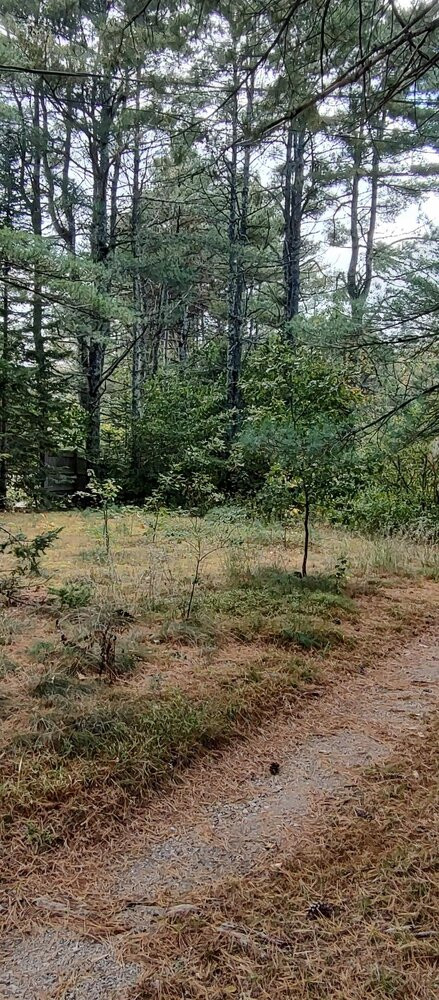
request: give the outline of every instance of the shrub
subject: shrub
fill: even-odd
[[[75,578],[66,581],[64,585],[58,588],[51,588],[51,593],[57,596],[61,607],[73,609],[87,606],[90,602],[93,594],[93,583],[89,580],[82,578]]]
[[[54,543],[62,529],[51,530],[40,534],[30,540],[23,532],[13,533],[3,526],[0,527],[4,539],[0,543],[0,554],[8,555],[13,558],[13,567],[0,580],[0,590],[5,596],[8,603],[12,603],[27,577],[39,576],[41,572],[40,565],[42,556]]]

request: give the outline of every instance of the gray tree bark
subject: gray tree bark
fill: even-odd
[[[305,131],[295,129],[293,121],[288,128],[285,173],[284,204],[283,208],[284,218],[283,264],[284,272],[284,316],[287,324],[298,314],[300,299],[301,269],[301,238],[304,174]],[[292,330],[287,327],[287,335],[289,340],[293,340]]]
[[[370,291],[373,275],[373,254],[377,217],[381,154],[379,144],[382,138],[385,122],[384,112],[374,130],[370,171],[365,167],[364,126],[360,127],[358,139],[353,144],[353,171],[350,208],[350,227],[351,253],[347,275],[346,285],[350,301],[352,319],[359,332],[363,324],[364,311]],[[360,265],[360,235],[364,232],[365,226],[360,217],[359,199],[361,178],[368,175],[370,179],[370,199],[367,211],[368,217],[365,239],[364,268]]]
[[[32,315],[32,329],[36,366],[36,377],[38,404],[38,426],[36,430],[38,441],[41,485],[44,479],[45,454],[47,442],[48,409],[47,405],[48,395],[48,370],[44,337],[43,332],[43,306],[42,295],[43,283],[40,269],[36,263],[33,274]],[[42,163],[41,140],[41,100],[42,84],[40,80],[34,85],[33,98],[33,157],[31,207],[31,219],[33,232],[37,237],[42,238],[42,202],[41,185]]]
[[[112,99],[109,80],[93,82],[92,104],[93,108],[93,120],[89,138],[89,145],[93,179],[93,198],[90,237],[91,260],[102,267],[102,290],[108,292],[109,283],[106,271],[108,266],[109,244],[108,191],[110,167],[110,139],[114,116],[115,103]],[[86,449],[88,460],[92,466],[98,465],[100,458],[101,403],[101,393],[105,354],[110,332],[110,324],[108,319],[98,319],[89,339],[88,350],[84,350],[87,380],[86,406],[88,418]]]
[[[231,158],[228,165],[229,179],[229,274],[228,319],[227,384],[227,404],[232,416],[230,431],[231,438],[235,435],[239,426],[239,413],[241,406],[240,381],[242,358],[242,341],[245,318],[245,248],[248,236],[248,212],[250,177],[250,144],[245,144],[241,178],[239,174],[238,153],[238,128],[239,124],[238,111],[238,90],[239,76],[237,59],[235,59],[233,70],[233,90],[230,102],[231,130],[232,134],[231,149]],[[247,83],[246,126],[250,127],[253,114],[254,84],[254,73],[251,73]]]

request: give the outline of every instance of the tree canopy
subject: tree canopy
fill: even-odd
[[[152,496],[183,507],[230,502],[297,510],[315,503],[327,514],[371,529],[417,524],[432,533],[438,523],[438,213],[438,69],[439,3],[362,0],[281,0],[273,4],[113,0],[22,0],[5,0],[0,17],[0,504],[4,507],[23,492],[35,502],[44,503],[47,455],[76,448],[99,479],[114,478],[125,501],[143,502]]]

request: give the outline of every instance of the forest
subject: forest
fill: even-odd
[[[439,795],[439,0],[1,0],[0,16],[0,998],[10,1000],[429,1000],[438,995],[439,885],[438,881]]]
[[[404,529],[434,538],[438,523],[436,323],[438,309],[437,4],[425,3],[399,9],[395,3],[320,2],[274,3],[258,11],[253,3],[184,3],[36,2],[21,4],[8,0],[2,7],[0,39],[2,140],[0,158],[1,358],[0,505],[45,504],[46,456],[76,448],[99,483],[110,481],[120,500],[201,511],[229,504],[284,519],[316,506],[323,515],[371,531]]]

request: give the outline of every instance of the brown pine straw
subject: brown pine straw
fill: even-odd
[[[188,900],[195,909],[157,919],[153,933],[134,934],[125,941],[125,957],[144,963],[143,984],[129,994],[131,1000],[182,1000],[222,1000],[230,995],[245,1000],[312,1000],[316,997],[337,1000],[395,997],[399,1000],[431,1000],[439,994],[439,719],[435,718],[424,739],[414,737],[392,762],[369,773],[335,813],[322,812],[316,818],[306,846],[293,856],[284,855],[242,879],[231,880],[213,887],[208,894],[192,894]],[[311,904],[324,900],[335,910],[330,918],[307,919]]]

